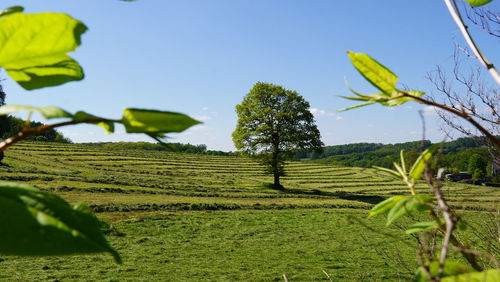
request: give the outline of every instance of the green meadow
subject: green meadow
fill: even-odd
[[[371,169],[334,166],[303,162],[289,162],[286,167],[287,175],[281,180],[285,190],[271,190],[272,177],[264,173],[262,168],[250,159],[228,156],[215,156],[141,150],[105,150],[96,145],[24,142],[7,149],[0,171],[1,179],[6,181],[25,182],[62,197],[69,202],[85,202],[103,222],[103,229],[111,243],[123,257],[123,265],[115,264],[111,256],[104,254],[57,257],[0,257],[0,279],[29,281],[40,280],[149,281],[153,279],[163,281],[284,281],[284,274],[289,281],[363,281],[410,280],[416,267],[415,247],[412,237],[400,232],[406,222],[402,220],[388,230],[397,237],[391,238],[370,230],[357,221],[365,222],[371,229],[387,231],[383,217],[366,220],[368,208],[388,197],[407,193],[407,187],[387,174]],[[471,241],[482,241],[477,235],[487,233],[486,227],[487,220],[495,221],[490,212],[499,209],[500,189],[492,187],[445,183],[443,189],[448,200],[460,215],[476,227],[460,235]],[[424,183],[417,185],[418,192],[426,193],[428,188]],[[499,249],[497,245],[485,246],[485,250]]]

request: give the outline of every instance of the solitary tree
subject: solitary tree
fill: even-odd
[[[309,150],[320,151],[323,145],[320,139],[320,134],[314,122],[314,118],[309,109],[309,103],[295,91],[288,90],[280,86],[267,83],[257,82],[245,97],[242,103],[236,106],[236,111],[238,115],[238,121],[236,129],[232,134],[235,147],[247,155],[258,158],[261,162],[274,177],[274,188],[282,188],[279,178],[284,172],[285,161],[291,157],[297,150]]]
[[[475,173],[476,170],[480,170],[484,175],[486,173],[487,163],[487,162],[483,157],[478,154],[474,154],[470,156],[468,160],[468,172],[472,174]]]

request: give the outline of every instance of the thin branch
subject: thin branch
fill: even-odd
[[[443,273],[444,265],[450,244],[458,249],[470,250],[460,242],[453,234],[458,219],[452,211],[445,199],[439,186],[435,184],[433,174],[430,170],[428,165],[426,165],[424,176],[436,198],[438,203],[438,209],[442,211],[446,226],[440,220],[436,213],[432,209],[430,212],[431,217],[435,220],[444,235],[440,259],[440,263],[438,273],[438,277],[441,277]],[[476,271],[483,271],[482,267],[478,264],[476,254],[469,252],[460,252],[463,256]]]
[[[434,102],[434,101],[429,100],[416,96],[410,94],[402,91],[402,96],[411,98],[423,104],[430,105],[451,113],[462,118],[466,120],[470,123],[475,127],[489,139],[491,143],[495,145],[498,148],[500,148],[500,140],[499,140],[481,125],[462,109],[463,110],[458,110],[455,108]]]
[[[468,26],[464,22],[462,18],[459,10],[456,4],[456,0],[444,0],[450,14],[460,30],[465,40],[476,56],[476,57],[483,66],[487,68],[488,71],[495,81],[500,85],[500,76],[493,64],[489,62],[485,56],[482,53],[479,48],[470,34],[468,30]]]

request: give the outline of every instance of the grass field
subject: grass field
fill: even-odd
[[[335,280],[393,280],[410,278],[414,267],[414,250],[408,245],[409,239],[401,235],[401,241],[388,244],[385,237],[368,231],[359,225],[348,221],[349,216],[365,218],[367,209],[388,196],[407,193],[406,187],[390,176],[371,169],[336,167],[308,163],[292,162],[287,165],[287,173],[282,182],[286,189],[282,191],[267,188],[272,179],[257,164],[245,158],[183,154],[134,150],[105,150],[94,145],[34,143],[21,143],[8,150],[0,170],[1,180],[27,182],[43,190],[58,194],[70,202],[85,201],[100,218],[110,222],[116,230],[107,237],[123,256],[124,265],[117,265],[106,255],[47,258],[28,258],[6,257],[0,259],[0,279],[15,280],[150,280],[154,277],[164,281],[194,281],[201,280],[224,281],[282,281],[282,275],[286,274],[290,281],[314,281],[327,279],[324,270]],[[444,190],[451,203],[468,217],[479,218],[482,211],[499,209],[500,190],[496,188],[447,183]],[[423,193],[428,190],[422,183],[417,189]],[[372,221],[383,227],[383,218]],[[405,270],[402,264],[409,265],[409,270]]]

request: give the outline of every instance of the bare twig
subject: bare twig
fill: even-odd
[[[401,92],[403,97],[408,97],[413,99],[423,104],[429,105],[443,110],[449,112],[466,120],[470,123],[475,127],[488,138],[490,142],[500,149],[500,141],[480,124],[475,120],[463,109],[459,110],[453,107],[437,103],[433,101],[429,100],[410,94],[406,92]]]
[[[430,212],[431,217],[435,220],[444,235],[443,243],[441,251],[440,262],[438,274],[438,277],[441,277],[443,273],[443,269],[447,254],[448,248],[452,245],[458,249],[469,249],[460,242],[453,234],[458,219],[449,206],[446,201],[439,186],[434,183],[433,174],[427,164],[424,176],[425,179],[429,185],[437,200],[438,204],[438,208],[442,213],[446,223],[444,225],[434,211]],[[461,252],[464,257],[475,270],[482,271],[483,269],[478,263],[475,253],[465,252]]]

